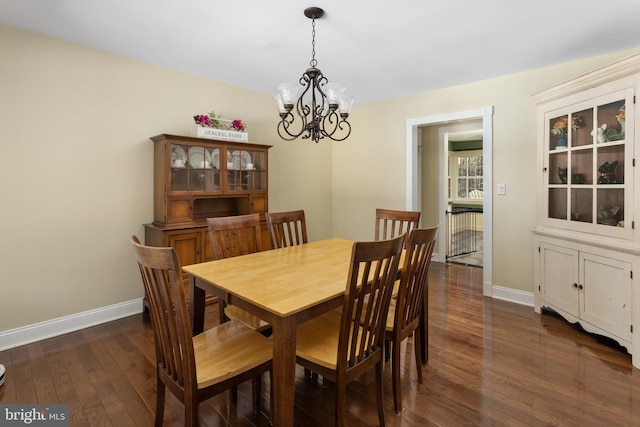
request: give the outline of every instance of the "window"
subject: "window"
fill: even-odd
[[[451,156],[451,163],[450,173],[453,175],[451,181],[455,185],[455,189],[450,189],[450,194],[455,194],[455,199],[482,199],[483,185],[483,158],[481,154],[473,153],[463,154],[459,152]]]

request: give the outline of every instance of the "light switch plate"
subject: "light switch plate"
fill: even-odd
[[[505,195],[506,193],[506,184],[502,183],[498,183],[497,186],[497,194],[500,195]]]

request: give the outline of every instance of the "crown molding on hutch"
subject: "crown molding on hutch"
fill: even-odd
[[[100,324],[137,314],[142,312],[143,307],[142,298],[136,299],[67,316],[10,330],[0,332],[0,351],[31,343]]]

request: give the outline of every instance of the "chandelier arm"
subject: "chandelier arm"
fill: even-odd
[[[351,131],[351,125],[345,119],[341,117],[334,111],[324,117],[321,129],[323,136],[327,137],[335,141],[343,141],[350,135]],[[341,134],[345,131],[347,132],[345,136],[341,137],[335,136],[336,132]]]
[[[294,134],[289,131],[289,126],[294,122],[294,116],[290,112],[281,114],[281,120],[278,124],[277,129],[279,136],[283,139],[289,141],[294,140],[299,137],[302,132]]]

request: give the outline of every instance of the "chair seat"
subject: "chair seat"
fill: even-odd
[[[234,305],[228,305],[224,308],[224,312],[227,318],[238,321],[247,327],[255,331],[259,332],[263,332],[271,327],[269,323],[257,317]]]
[[[340,331],[341,314],[334,311],[330,311],[298,326],[296,340],[296,354],[297,356],[328,369],[335,370],[337,366],[338,348],[338,343]]]
[[[340,331],[341,314],[330,311],[302,324],[297,327],[296,346],[296,355],[311,362],[335,371],[337,362],[338,342]]]
[[[199,389],[224,381],[246,371],[270,361],[272,357],[272,345],[269,339],[260,334],[246,327],[237,321],[231,320],[208,330],[198,335],[193,338],[195,360],[197,368],[196,376]]]

